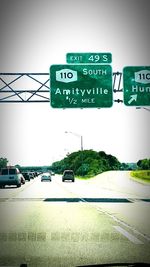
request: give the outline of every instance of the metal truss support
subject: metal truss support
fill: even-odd
[[[50,74],[48,73],[0,73],[0,103],[39,103],[50,102]],[[113,90],[115,93],[118,92],[122,92],[121,85],[122,73],[118,72],[114,72],[113,75]],[[122,102],[122,100],[117,99],[119,100],[114,100],[114,102]]]
[[[49,73],[0,73],[0,103],[30,103],[49,102]]]

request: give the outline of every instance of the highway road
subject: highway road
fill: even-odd
[[[130,172],[120,171],[110,171],[97,176],[89,180],[82,180],[76,179],[75,183],[69,182],[62,182],[60,175],[52,176],[52,182],[41,182],[40,176],[20,187],[22,188],[8,187],[0,190],[0,266],[19,266],[20,263],[27,263],[29,267],[57,267],[61,266],[66,267],[72,267],[82,265],[111,263],[136,262],[150,262],[150,229],[149,225],[150,219],[150,186],[138,183],[130,179]]]

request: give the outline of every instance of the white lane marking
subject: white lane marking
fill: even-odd
[[[136,244],[145,244],[133,235],[128,232],[121,227],[119,226],[114,226],[115,229],[126,237],[132,242]]]
[[[150,237],[145,234],[142,233],[137,230],[133,227],[126,223],[120,219],[118,218],[114,215],[99,207],[96,207],[97,211],[101,212],[101,213],[105,214],[110,217],[115,221],[120,224],[126,227],[132,231],[136,234],[140,235],[141,237],[145,239],[149,242],[150,242]],[[92,205],[94,206],[92,202],[91,205]]]

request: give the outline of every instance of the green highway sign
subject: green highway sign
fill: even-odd
[[[124,100],[124,104],[128,106],[150,106],[150,66],[134,66],[132,67],[128,66],[130,67],[125,67],[123,70],[123,88]]]
[[[113,100],[112,77],[112,69],[110,65],[99,65],[93,64],[95,65],[79,64],[69,65],[52,65],[50,68],[50,96],[51,106],[54,108],[95,108],[93,107],[100,108],[105,108],[113,106]]]
[[[102,63],[103,64],[107,64],[112,62],[112,54],[110,53],[67,53],[66,55],[66,59],[67,63],[77,64],[80,63],[84,63],[93,64],[98,63],[98,64]]]

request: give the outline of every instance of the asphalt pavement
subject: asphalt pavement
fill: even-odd
[[[150,262],[150,235],[149,222],[150,220],[149,189],[148,185],[144,191],[143,185],[134,184],[130,179],[128,172],[108,172],[87,181],[76,179],[75,183],[69,182],[62,183],[61,176],[57,175],[52,177],[52,182],[41,182],[40,177],[28,182],[20,188],[10,187],[0,190],[0,266],[19,266],[20,263],[27,263],[29,267],[39,267],[58,266],[71,267],[81,265],[112,263],[117,262]]]

